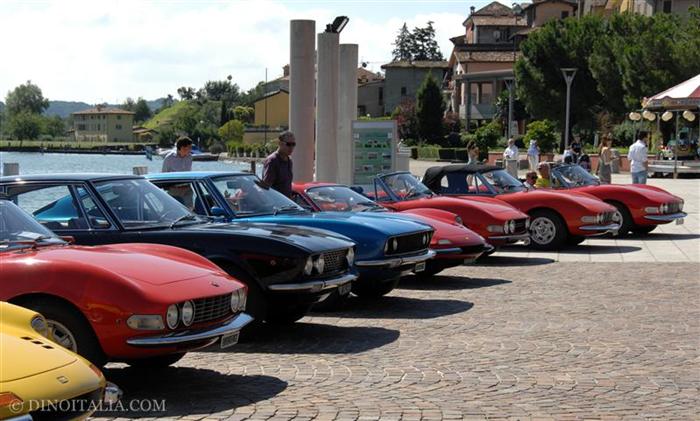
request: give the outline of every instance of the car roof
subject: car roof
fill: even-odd
[[[114,179],[136,179],[143,178],[142,176],[125,174],[93,173],[55,173],[51,174],[32,174],[24,175],[6,176],[0,177],[0,183],[19,181],[94,181]]]
[[[145,175],[149,179],[157,180],[196,179],[202,179],[212,177],[231,175],[253,175],[252,173],[240,171],[189,171],[187,172],[178,172],[156,173]]]

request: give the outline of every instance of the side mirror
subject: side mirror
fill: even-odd
[[[214,206],[211,208],[211,212],[212,216],[219,217],[223,217],[227,216],[227,215],[226,211],[222,208],[218,206]]]
[[[72,236],[60,236],[60,239],[70,244],[75,244],[75,238]]]

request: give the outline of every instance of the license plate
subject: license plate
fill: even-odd
[[[220,348],[222,349],[230,347],[238,343],[239,336],[239,332],[235,332],[235,333],[224,335],[221,337],[220,344]]]
[[[414,272],[416,273],[424,271],[426,267],[426,263],[424,262],[420,262],[415,265]]]
[[[338,294],[342,296],[347,294],[350,293],[352,285],[351,281],[347,283],[342,285],[341,284],[338,288]]]
[[[677,219],[676,221],[676,225],[682,225],[684,224],[684,220],[682,217],[681,219]]]

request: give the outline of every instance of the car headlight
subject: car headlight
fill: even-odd
[[[581,221],[585,223],[597,223],[598,221],[598,215],[595,215],[591,216],[585,216],[581,217]]]
[[[355,253],[353,249],[351,247],[346,254],[346,258],[348,265],[348,266],[352,266],[354,262],[355,257]]]
[[[316,271],[318,274],[322,274],[324,272],[325,266],[325,260],[323,256],[322,255],[320,256],[314,260],[313,266]]]
[[[659,207],[645,207],[645,213],[650,214],[656,214],[660,213]]]
[[[503,228],[503,232],[507,234],[508,234],[510,230],[510,226],[509,222],[505,222]]]
[[[458,214],[455,218],[455,223],[458,225],[464,225],[463,220]]]
[[[308,257],[305,264],[304,269],[304,274],[308,276],[309,275],[311,275],[314,265],[313,266],[313,261],[312,257]]]
[[[174,329],[177,327],[179,320],[179,310],[177,306],[178,305],[173,304],[168,307],[166,314],[166,319],[167,325],[170,329]]]
[[[181,320],[185,326],[190,326],[194,319],[195,314],[195,310],[194,305],[192,301],[187,301],[182,305],[181,314]]]
[[[679,204],[679,212],[683,211],[684,203],[684,201],[680,201]]]
[[[398,248],[398,240],[395,238],[393,238],[391,244],[392,248],[393,249],[391,250],[395,252]]]
[[[504,226],[498,225],[488,225],[487,227],[487,231],[493,233],[503,233],[504,231]]]
[[[526,218],[525,224],[525,228],[528,229],[529,229],[530,225],[530,218]]]
[[[430,236],[426,233],[427,234],[424,234],[422,239],[423,241],[423,245],[426,246],[428,245]]]
[[[237,313],[237,312],[245,310],[247,298],[246,292],[244,288],[240,288],[232,293],[231,298],[231,308],[232,312]]]
[[[46,320],[41,316],[36,316],[31,320],[30,324],[33,330],[34,330],[41,335],[48,338],[48,326]]]
[[[668,208],[667,204],[663,203],[665,204],[661,204],[659,208],[660,209],[660,213],[664,214],[665,213],[666,213]]]
[[[438,239],[438,244],[441,245],[449,245],[453,243],[448,239],[440,239],[439,241]]]
[[[131,315],[127,320],[127,324],[131,329],[138,330],[163,330],[165,327],[163,321],[162,316],[158,315]]]
[[[516,228],[516,224],[515,220],[511,220],[509,223],[510,232],[513,233],[515,233]]]

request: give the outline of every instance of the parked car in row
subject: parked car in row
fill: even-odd
[[[194,214],[166,193],[140,176],[95,174],[34,175],[0,178],[0,193],[33,215],[36,220],[60,235],[72,235],[78,245],[98,245],[124,243],[155,243],[185,248],[208,259],[249,288],[245,311],[259,323],[263,320],[281,323],[296,321],[305,315],[312,305],[337,288],[351,283],[356,277],[353,267],[354,255],[354,243],[346,238],[332,232],[307,228],[244,222],[233,224],[214,222]]]
[[[90,416],[102,402],[108,405],[117,403],[122,393],[115,384],[107,383],[104,376],[98,368],[83,358],[47,339],[49,325],[42,315],[30,310],[4,302],[0,302],[0,343],[2,347],[0,354],[0,419],[19,421],[49,419],[53,420],[84,419]]]
[[[436,209],[452,212],[460,217],[464,225],[486,239],[487,242],[495,247],[529,240],[529,216],[511,206],[496,199],[485,197],[472,201],[466,201],[455,198],[440,196],[433,192],[409,172],[395,172],[376,176],[373,186],[357,186],[358,191],[390,210],[402,212],[414,209]]]
[[[435,255],[429,248],[433,231],[430,226],[403,218],[379,215],[346,213],[310,213],[280,193],[264,185],[260,179],[250,173],[222,172],[183,172],[153,174],[146,177],[153,183],[191,205],[197,214],[222,218],[227,221],[269,223],[325,229],[347,236],[357,244],[355,263],[359,272],[359,279],[352,284],[352,292],[362,296],[379,296],[387,294],[397,285],[401,276],[412,271],[420,272],[425,270],[425,262]],[[183,199],[183,192],[192,196]],[[350,291],[338,291],[340,296]]]
[[[7,200],[0,200],[0,256],[2,276],[0,283],[0,299],[40,312],[46,319],[48,338],[100,366],[109,361],[120,361],[142,366],[167,366],[179,360],[186,352],[219,342],[222,349],[236,344],[241,329],[253,319],[242,311],[246,305],[246,288],[208,260],[187,250],[156,244],[124,244],[94,247],[84,247],[71,245],[34,220],[29,215]]]
[[[575,192],[580,192],[592,195],[615,207],[615,220],[620,222],[619,234],[623,235],[631,231],[637,234],[646,234],[652,231],[659,225],[676,221],[677,225],[682,223],[687,214],[683,211],[684,203],[683,199],[655,186],[636,184],[600,184],[599,179],[577,165],[551,163],[550,170],[552,185],[554,189]]]
[[[469,201],[476,197],[485,197],[496,198],[509,204],[531,217],[530,229],[531,247],[548,250],[558,249],[566,245],[577,245],[587,237],[602,235],[618,231],[620,225],[614,220],[615,208],[590,195],[584,194],[565,194],[543,189],[528,191],[524,185],[501,167],[486,165],[470,165],[459,164],[428,168],[422,181],[434,192]]]
[[[436,253],[435,257],[427,262],[425,271],[415,273],[420,277],[426,278],[434,275],[445,269],[473,262],[484,253],[489,252],[493,249],[481,236],[464,226],[461,217],[453,213],[437,209],[427,209],[416,208],[393,214],[416,219],[433,227],[435,231],[429,247]],[[314,212],[361,212],[384,213],[391,211],[366,197],[347,186],[331,183],[311,182],[309,183],[294,183],[293,188],[294,193],[293,200],[299,205]]]

